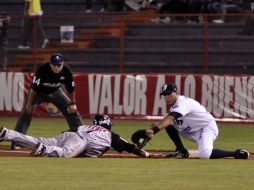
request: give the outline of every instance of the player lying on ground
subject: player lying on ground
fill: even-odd
[[[175,84],[166,84],[162,86],[160,94],[164,96],[166,103],[170,106],[169,111],[159,123],[153,125],[152,129],[143,130],[139,130],[135,132],[132,136],[132,140],[139,148],[143,148],[150,139],[157,133],[161,130],[165,129],[167,133],[174,143],[176,147],[176,151],[168,155],[168,157],[173,158],[188,158],[189,154],[187,150],[182,143],[179,134],[191,141],[197,142],[198,146],[198,151],[200,159],[212,159],[229,157],[233,157],[237,159],[249,159],[249,151],[239,149],[235,151],[230,151],[218,149],[213,149],[213,144],[216,139],[218,135],[218,128],[215,119],[201,104],[194,100],[190,98],[180,95]]]
[[[110,118],[106,115],[96,115],[93,121],[93,125],[84,125],[79,127],[76,132],[65,132],[55,137],[50,138],[36,137],[25,135],[16,131],[7,129],[3,127],[0,128],[0,141],[13,141],[21,145],[30,149],[33,149],[32,154],[33,156],[66,157],[70,158],[73,157],[81,156],[88,157],[99,157],[104,153],[111,147],[120,153],[124,151],[143,157],[152,157],[157,156],[140,149],[135,145],[129,143],[123,139],[117,134],[111,131],[111,126],[112,124]]]

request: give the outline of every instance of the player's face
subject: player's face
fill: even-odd
[[[167,104],[169,105],[173,105],[176,101],[177,97],[177,93],[176,92],[172,92],[172,93],[165,95],[164,98]]]
[[[50,66],[52,70],[54,73],[58,73],[62,70],[63,66],[64,65],[54,65],[50,64]]]

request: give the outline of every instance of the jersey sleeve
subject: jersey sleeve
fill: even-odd
[[[182,117],[182,114],[177,112],[171,112],[167,115],[171,116],[176,120],[181,117]]]
[[[39,68],[38,69],[35,74],[33,78],[32,85],[31,83],[31,87],[34,91],[38,91],[42,84],[42,76],[41,76],[43,72],[42,71],[41,67]]]
[[[134,154],[141,157],[149,157],[150,154],[144,150],[143,149],[139,149],[136,145],[129,143],[125,140],[120,137],[119,135],[112,132],[112,138],[111,147],[116,150],[116,151],[120,153],[124,151],[126,151],[130,153]]]
[[[74,81],[72,72],[70,68],[69,67],[65,67],[66,79],[65,83],[65,87],[68,93],[70,93],[74,92],[75,88],[75,83]]]
[[[117,134],[113,132],[112,133],[112,138],[111,147],[116,150],[116,151],[120,153],[124,151],[131,152],[132,152],[133,148],[135,145],[129,143],[125,140],[122,138]]]
[[[173,117],[178,116],[176,117],[184,116],[188,114],[190,111],[191,113],[192,106],[189,98],[184,96],[180,96],[179,99],[180,99],[177,103],[177,104],[171,107],[170,112],[170,113],[174,114],[172,115]],[[177,113],[179,114],[176,114]],[[179,115],[180,113],[180,116]]]

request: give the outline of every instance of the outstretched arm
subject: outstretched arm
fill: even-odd
[[[133,133],[131,138],[132,142],[138,146],[139,148],[143,148],[147,143],[148,142],[150,141],[153,136],[161,130],[166,128],[167,126],[172,125],[174,121],[174,117],[167,115],[159,122],[155,124],[149,129],[145,129],[139,130]]]
[[[146,135],[151,138],[157,133],[161,130],[164,129],[170,125],[173,125],[174,121],[174,117],[170,115],[165,116],[160,122],[159,122],[155,124],[153,124],[153,126],[149,129],[146,130]]]
[[[116,151],[120,153],[124,151],[126,151],[130,153],[132,153],[138,156],[143,157],[147,157],[147,158],[152,156],[151,154],[144,150],[137,147],[136,145],[129,143],[125,140],[119,136],[119,135],[112,132],[112,140],[111,147],[116,150]]]
[[[68,113],[75,113],[77,110],[77,108],[75,100],[75,92],[74,91],[70,93],[68,93],[69,100],[70,98],[70,103],[68,107],[67,108]]]

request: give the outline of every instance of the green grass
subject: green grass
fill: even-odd
[[[0,166],[1,170],[0,175],[0,190],[32,190],[36,189],[41,190],[78,190],[82,189],[93,190],[179,190],[252,190],[254,187],[254,167],[253,160],[236,160],[232,159],[206,160],[195,160],[191,159],[183,160],[159,159],[109,159],[105,158],[101,159],[79,158],[70,159],[56,158],[30,158],[0,157]],[[215,143],[215,148],[234,149],[241,148],[245,148],[254,153],[254,127],[250,124],[219,124],[220,134]],[[28,134],[38,136],[53,136],[69,128],[64,119],[42,119],[34,118],[29,129]],[[114,131],[121,134],[125,139],[130,140],[130,135],[137,129],[150,127],[151,121],[122,121],[118,120],[114,122]],[[160,131],[151,142],[152,146],[147,145],[146,149],[174,149],[174,147],[164,131]],[[17,118],[0,118],[0,126],[5,126],[13,129]],[[196,144],[184,140],[185,145],[190,149],[196,149]],[[89,123],[86,118],[85,123]]]

